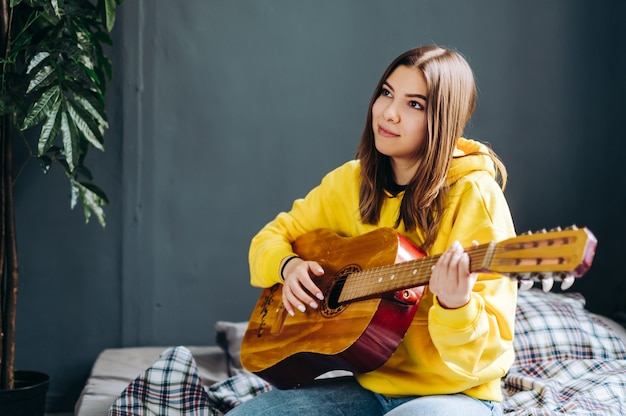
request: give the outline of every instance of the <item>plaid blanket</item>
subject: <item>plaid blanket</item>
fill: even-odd
[[[584,309],[585,299],[578,293],[565,294],[543,293],[532,290],[528,292],[519,292],[518,299],[515,342],[516,360],[503,380],[504,414],[517,416],[554,415],[626,415],[626,348],[620,339],[599,319]]]
[[[532,290],[519,293],[515,337],[516,361],[502,381],[504,413],[512,416],[594,415],[611,416],[626,415],[626,348],[619,338],[601,321],[585,310],[583,296],[545,293]],[[189,350],[181,346],[167,349],[156,362],[126,388],[109,410],[109,416],[210,416],[221,415],[240,403],[270,389],[270,385],[258,377],[237,368],[234,376],[205,389],[201,384],[195,362]],[[238,345],[228,345],[238,352]]]
[[[215,384],[205,390],[198,375],[196,364],[188,348],[181,346],[169,348],[164,351],[156,362],[133,381],[126,388],[111,406],[107,416],[220,416],[238,404],[254,396],[271,388],[269,384],[258,377],[246,374],[238,374],[224,381]]]

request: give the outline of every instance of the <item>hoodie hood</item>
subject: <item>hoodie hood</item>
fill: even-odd
[[[453,157],[447,177],[446,182],[446,186],[450,186],[456,182],[461,178],[472,172],[481,171],[489,173],[494,179],[496,174],[494,163],[492,159],[488,155],[490,151],[486,145],[474,140],[463,138],[459,138],[455,149],[453,153]],[[479,152],[484,154],[476,154],[465,157],[464,156]]]

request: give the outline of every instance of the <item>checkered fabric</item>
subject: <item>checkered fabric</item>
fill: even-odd
[[[262,379],[252,374],[246,373],[242,373],[229,378],[225,381],[214,384],[208,390],[208,396],[212,404],[221,412],[225,413],[244,401],[248,400],[257,395],[271,389],[270,385]]]
[[[147,369],[131,383],[125,389],[109,409],[108,416],[220,416],[237,405],[263,392],[272,389],[269,384],[257,376],[247,373],[241,373],[216,384],[205,390],[198,375],[196,364],[189,349],[179,346],[169,348],[162,353],[158,360]]]
[[[516,357],[515,363],[503,380],[504,414],[519,416],[544,415],[626,415],[626,353],[624,344],[604,324],[584,309],[584,298],[577,294],[559,295],[532,290],[518,293],[518,302],[515,339]]]
[[[198,375],[196,364],[190,351],[184,347],[173,347],[164,351],[158,360],[141,375],[131,382],[110,408],[108,414],[110,416],[179,416],[211,416],[219,414],[211,405],[207,394],[204,390]]]
[[[504,398],[503,407],[505,414],[517,416],[556,415],[594,415],[611,416],[626,415],[626,346],[602,321],[585,311],[583,297],[576,294],[555,294],[532,290],[519,293],[515,336],[516,360],[502,382]],[[218,416],[260,393],[268,390],[272,387],[257,376],[244,372],[204,389],[198,376],[196,365],[189,350],[183,347],[167,349],[156,362],[126,388],[109,410],[109,416]]]

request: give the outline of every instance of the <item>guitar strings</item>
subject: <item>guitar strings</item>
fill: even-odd
[[[429,281],[432,269],[442,254],[436,255],[368,269],[345,276],[346,280],[340,298],[341,302],[365,298],[383,294],[387,292],[425,285]],[[494,251],[494,247],[490,243],[466,249],[473,263],[482,264],[487,254]]]
[[[343,285],[338,301],[343,302],[377,296],[385,293],[428,284],[434,266],[442,254],[436,255],[383,266],[376,267],[349,274],[342,278]],[[489,243],[465,249],[470,256],[470,271],[476,271],[487,269],[493,258],[504,252],[529,248],[537,248],[542,247],[545,251],[548,247],[567,246],[576,240],[569,237],[562,237],[558,238],[551,238],[540,241],[537,240],[507,244],[497,244]],[[566,261],[561,251],[559,256],[548,258],[545,254],[539,258],[506,258],[500,259],[503,265],[506,261],[510,265],[537,265],[542,264],[563,265]]]

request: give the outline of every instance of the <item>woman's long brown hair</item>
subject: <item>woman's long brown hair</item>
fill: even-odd
[[[363,223],[378,224],[386,190],[393,182],[393,174],[389,157],[382,154],[376,150],[372,122],[372,106],[380,94],[384,83],[397,67],[404,66],[420,70],[425,76],[428,88],[426,109],[427,117],[427,141],[417,152],[418,167],[415,175],[407,185],[396,224],[397,228],[402,222],[407,230],[419,228],[424,231],[425,241],[421,242],[423,249],[428,249],[434,241],[439,230],[440,216],[447,191],[444,185],[456,144],[472,114],[475,106],[476,92],[473,72],[464,58],[457,52],[435,46],[425,46],[407,51],[394,60],[384,72],[372,96],[369,106],[365,127],[356,155],[361,162],[360,213]],[[489,149],[488,156],[492,158],[504,185],[506,181],[506,170],[495,154]]]

